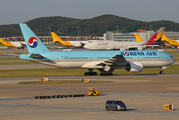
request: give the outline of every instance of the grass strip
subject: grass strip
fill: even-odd
[[[23,60],[18,57],[0,57],[0,61],[5,60]]]
[[[71,69],[55,68],[46,68],[44,69],[24,69],[8,70],[0,70],[0,78],[17,77],[39,77],[62,76],[70,76],[85,75],[83,74],[89,70],[85,69]],[[121,69],[114,69],[116,70],[112,73],[115,75],[119,75],[134,74],[159,74],[160,68],[144,68],[142,72],[136,73],[132,73],[125,71],[127,70]],[[166,69],[164,69],[164,73],[168,74],[172,73],[179,73],[179,65],[170,65],[169,67],[168,65]],[[95,73],[96,71],[99,76],[100,72],[98,70],[94,70]]]

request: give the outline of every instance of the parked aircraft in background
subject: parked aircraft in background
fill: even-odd
[[[53,43],[55,43],[61,45],[67,46],[70,47],[74,46],[75,47],[83,47],[84,45],[85,44],[89,41],[64,41],[58,36],[53,32],[51,32],[52,37],[53,39]]]
[[[158,36],[159,35],[164,31],[165,27],[161,27],[148,41],[141,41],[141,38],[138,36],[135,38],[140,41],[130,42],[121,42],[109,40],[105,40],[101,41],[98,40],[94,41],[90,40],[85,46],[84,44],[84,48],[92,50],[108,50],[106,49],[111,50],[111,49],[115,50],[113,49],[128,50],[137,50],[135,49],[140,50],[145,49],[147,47],[154,46],[152,45],[156,40],[156,39]],[[135,35],[137,35],[136,33]]]
[[[10,42],[4,41],[4,40],[0,38],[0,45],[11,47],[23,48],[27,45],[26,44],[25,42]]]
[[[20,27],[24,37],[26,44],[27,42],[27,47],[29,54],[24,54],[20,55],[20,58],[23,59],[48,65],[63,68],[82,68],[87,69],[90,71],[85,73],[85,75],[97,75],[97,73],[92,71],[94,70],[92,69],[97,69],[102,73],[99,75],[112,75],[112,73],[115,69],[122,68],[128,71],[129,72],[140,72],[145,68],[149,67],[150,68],[159,67],[161,68],[160,73],[162,74],[163,73],[163,69],[168,65],[170,65],[175,62],[175,59],[170,55],[166,53],[158,51],[144,50],[146,51],[116,51],[118,50],[112,51],[60,51],[50,51],[41,41],[28,26],[24,23],[19,23]]]
[[[149,40],[150,42],[147,43],[146,45],[153,45],[152,47],[158,46],[161,45],[165,43],[163,41],[161,41],[161,39],[164,33],[165,27],[161,27]],[[136,33],[137,34],[136,36],[136,39],[139,39],[140,40],[141,39],[140,36]],[[138,36],[137,35],[138,35]]]
[[[136,38],[136,41],[145,41],[142,39],[141,38],[137,33],[134,33]]]
[[[61,45],[67,46],[70,47],[74,46],[75,47],[82,47],[86,44],[87,44],[89,40],[85,41],[64,41],[58,36],[53,32],[51,32],[52,37],[53,39],[53,43],[55,43]],[[141,39],[137,33],[135,33],[135,35],[138,39],[135,40],[139,41],[145,41]],[[103,41],[101,40],[95,40],[97,41]],[[94,41],[94,40],[90,40],[93,41]]]
[[[179,40],[172,40],[168,38],[164,33],[161,40],[167,45],[170,46],[174,46],[178,47],[179,45]]]

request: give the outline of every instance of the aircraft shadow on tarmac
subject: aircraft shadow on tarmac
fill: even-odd
[[[125,111],[134,111],[138,109],[136,109],[128,109]]]

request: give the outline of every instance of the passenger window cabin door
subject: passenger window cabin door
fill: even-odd
[[[56,55],[56,62],[60,62],[59,61],[60,56],[58,55]]]

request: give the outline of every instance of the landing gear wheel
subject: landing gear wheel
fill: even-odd
[[[85,76],[92,75],[97,75],[97,72],[85,72],[84,76],[85,74]]]
[[[99,74],[102,76],[112,76],[114,74],[112,73],[103,73],[103,72]]]
[[[160,71],[159,74],[164,74],[164,72],[162,71]]]

